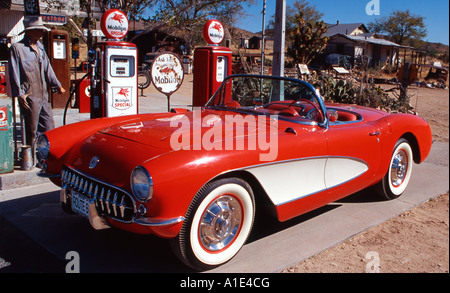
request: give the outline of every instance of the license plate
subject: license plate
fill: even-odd
[[[89,198],[88,198],[77,192],[73,191],[71,193],[71,202],[72,210],[77,213],[86,217],[90,216],[89,215]]]

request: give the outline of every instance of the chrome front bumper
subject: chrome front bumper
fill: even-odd
[[[186,219],[184,217],[168,218],[156,218],[144,217],[134,216],[131,222],[140,225],[148,227],[156,227],[169,226],[177,224],[182,222]],[[89,200],[88,218],[91,225],[94,229],[99,230],[110,228],[110,226],[106,220],[106,217],[99,214],[96,205],[96,198],[94,197]],[[60,192],[60,202],[64,205],[68,206],[69,197],[69,193],[68,195],[67,190],[64,186]]]
[[[97,211],[95,204],[95,200],[91,199],[89,202],[89,206],[88,213],[89,214],[88,218],[91,225],[94,229],[99,230],[110,228],[110,227],[105,218],[100,216]],[[61,204],[66,205],[67,205],[68,199],[68,195],[66,191],[66,188],[62,188],[60,192],[60,200]]]
[[[64,167],[61,175],[61,179],[63,186],[60,193],[60,202],[71,211],[71,192],[72,190],[85,196],[89,200],[88,217],[91,224],[95,229],[101,229],[110,228],[105,218],[109,218],[122,223],[132,224],[133,223],[148,227],[157,227],[174,225],[184,221],[184,217],[168,218],[157,218],[143,217],[136,207],[136,203],[133,197],[126,191],[77,171],[66,166]]]

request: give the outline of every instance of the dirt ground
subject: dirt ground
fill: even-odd
[[[284,273],[359,273],[370,272],[393,273],[449,273],[449,194],[446,193],[400,215],[395,217],[380,225],[365,231],[338,245],[282,271]],[[408,94],[412,95],[410,102],[420,116],[430,123],[433,133],[433,140],[449,143],[449,91],[444,89],[419,88],[414,86],[409,88]],[[391,88],[394,86],[383,86],[383,88]]]

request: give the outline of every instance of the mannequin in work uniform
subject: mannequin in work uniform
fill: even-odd
[[[51,105],[49,102],[49,88],[56,88],[59,93],[64,93],[65,89],[61,85],[54,72],[49,59],[40,40],[49,29],[43,25],[43,20],[39,17],[30,16],[23,19],[25,30],[21,33],[25,33],[24,38],[20,41],[12,45],[10,49],[9,70],[11,93],[13,97],[17,97],[24,122],[26,138],[26,144],[32,146],[38,134],[53,129],[55,126]]]

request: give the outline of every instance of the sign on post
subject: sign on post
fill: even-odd
[[[183,82],[184,78],[184,73],[183,66],[181,60],[177,55],[170,53],[162,53],[164,54],[157,55],[152,64],[151,69],[151,77],[154,85],[156,89],[167,96],[168,102],[168,111],[170,111],[170,96],[180,88]]]
[[[110,9],[103,14],[101,21],[101,29],[105,36],[109,39],[123,39],[126,35],[128,31],[129,25],[127,16],[122,11],[115,9]]]
[[[24,15],[27,16],[38,16],[40,15],[39,0],[24,0]]]
[[[221,43],[224,37],[224,29],[223,25],[217,20],[213,19],[207,22],[204,26],[203,31],[203,36],[205,40],[208,44],[216,45]]]

